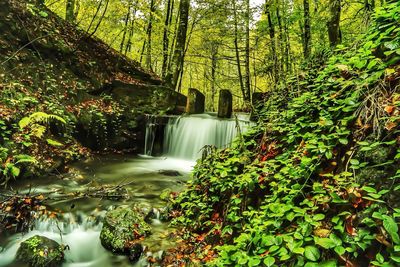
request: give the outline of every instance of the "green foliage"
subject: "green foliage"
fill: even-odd
[[[198,162],[188,189],[175,200],[174,207],[183,215],[175,219],[175,224],[182,224],[192,232],[212,235],[215,241],[211,244],[223,244],[217,248],[219,256],[209,264],[217,266],[321,266],[355,265],[397,266],[400,255],[398,220],[400,189],[396,182],[399,177],[399,125],[400,121],[399,108],[399,83],[392,78],[397,75],[400,58],[389,51],[396,51],[397,47],[385,44],[399,39],[400,19],[400,3],[393,3],[377,11],[371,28],[358,45],[345,52],[341,47],[324,68],[317,71],[311,70],[299,77],[289,81],[287,86],[276,92],[259,114],[259,125],[232,148],[217,152]]]

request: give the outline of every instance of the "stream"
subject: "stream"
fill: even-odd
[[[162,208],[166,205],[160,198],[161,191],[168,188],[174,191],[182,190],[183,183],[189,179],[189,173],[195,162],[176,159],[111,155],[104,157],[98,157],[94,159],[72,165],[74,172],[61,178],[50,177],[33,180],[34,185],[30,190],[30,181],[26,181],[15,184],[14,188],[26,188],[18,192],[45,193],[52,192],[52,196],[80,191],[84,192],[92,186],[127,184],[123,187],[130,198],[126,199],[76,198],[78,199],[56,201],[51,204],[51,208],[57,211],[58,219],[44,219],[36,222],[33,229],[28,234],[17,234],[6,237],[0,235],[0,266],[21,266],[21,264],[13,263],[16,252],[21,242],[35,235],[45,236],[58,242],[68,245],[70,249],[65,252],[66,263],[62,266],[68,267],[101,266],[132,266],[126,256],[115,256],[101,246],[99,237],[102,225],[101,220],[107,210],[111,207],[138,204],[145,207],[154,208]],[[156,219],[152,224],[152,235],[146,238],[142,244],[155,254],[160,253],[164,250],[174,246],[173,240],[169,240],[166,236],[168,224]],[[168,176],[161,174],[159,170],[177,170],[182,176]],[[134,265],[137,266],[146,266],[145,258]]]
[[[137,205],[149,211],[154,210],[156,215],[158,209],[165,207],[166,203],[160,199],[160,194],[167,189],[177,193],[182,190],[185,182],[190,179],[190,172],[195,164],[195,159],[201,155],[201,149],[206,145],[213,145],[220,148],[229,146],[240,128],[243,133],[251,124],[247,119],[238,119],[223,120],[209,114],[191,116],[171,117],[163,130],[164,157],[150,157],[156,135],[153,121],[149,120],[146,131],[145,156],[119,155],[98,156],[92,159],[72,164],[68,174],[37,178],[33,180],[21,180],[13,184],[13,189],[21,193],[42,194],[51,195],[55,200],[48,204],[56,216],[49,216],[36,221],[33,228],[28,233],[8,234],[0,235],[0,266],[15,267],[23,266],[15,261],[15,256],[21,242],[35,235],[45,236],[69,247],[65,252],[65,260],[64,267],[127,266],[132,266],[126,256],[117,256],[106,250],[102,246],[99,238],[102,225],[102,219],[108,210],[118,206],[128,206]],[[170,230],[168,223],[164,223],[156,217],[151,223],[152,233],[142,243],[146,252],[134,266],[147,266],[146,256],[161,257],[162,252],[175,246],[176,240],[171,239],[168,234]],[[121,185],[122,194],[124,198],[110,196],[104,197],[83,197],[75,192],[87,192],[95,188],[112,188]],[[165,171],[179,172],[177,176]],[[66,195],[71,196],[67,198],[57,198]]]

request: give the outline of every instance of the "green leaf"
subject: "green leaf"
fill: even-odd
[[[385,229],[391,237],[393,241],[397,244],[400,244],[400,239],[398,233],[398,226],[394,219],[392,217],[385,215],[383,215],[383,225]]]
[[[259,266],[261,262],[261,259],[258,257],[254,257],[250,258],[248,262],[248,266]]]
[[[264,264],[268,267],[269,267],[273,266],[275,262],[275,258],[270,256],[266,257],[263,261]]]
[[[46,139],[46,142],[50,145],[58,147],[63,146],[63,144],[59,142],[52,139]]]
[[[334,250],[338,255],[342,255],[346,252],[345,248],[341,246],[338,246],[334,248]]]
[[[344,138],[340,138],[342,139],[339,139],[339,142],[344,145],[347,145],[349,143],[348,139]]]
[[[18,155],[15,157],[17,160],[16,164],[23,163],[35,163],[36,165],[37,161],[34,157],[27,155],[20,154],[22,155]]]
[[[371,187],[365,186],[364,185],[361,189],[369,193],[375,193],[378,191],[376,189]]]
[[[320,246],[326,249],[330,249],[335,247],[336,245],[336,243],[332,240],[329,238],[317,238],[316,236],[315,241],[315,243]]]
[[[314,246],[306,246],[304,255],[308,260],[315,261],[319,260],[320,256],[320,252],[318,248]]]
[[[352,165],[358,166],[360,163],[357,159],[351,159],[350,162]]]
[[[305,250],[303,247],[297,247],[292,250],[294,252],[292,253],[303,255]]]
[[[26,127],[26,126],[30,124],[30,119],[29,117],[25,117],[23,118],[19,121],[19,125],[20,129],[22,129]]]
[[[325,217],[325,215],[323,214],[316,214],[313,218],[313,220],[318,221],[320,221],[324,219]]]

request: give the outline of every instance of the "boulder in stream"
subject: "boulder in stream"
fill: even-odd
[[[143,249],[139,243],[142,238],[150,234],[151,227],[144,221],[144,216],[140,211],[127,207],[121,207],[107,212],[105,217],[100,235],[101,244],[105,248],[117,254],[128,255],[131,261],[137,261],[142,253]]]
[[[16,255],[17,261],[36,267],[52,267],[61,266],[64,260],[64,250],[62,246],[55,241],[51,239],[47,238],[43,236],[36,235],[21,243]]]
[[[170,176],[174,177],[181,176],[183,175],[179,172],[175,170],[159,170],[159,173],[166,176]]]

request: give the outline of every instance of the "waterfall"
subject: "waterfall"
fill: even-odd
[[[156,121],[156,117],[148,114],[147,119],[145,135],[145,141],[144,154],[148,156],[151,156],[153,152],[154,143],[156,135],[156,125],[157,127]]]
[[[168,122],[165,128],[164,139],[164,153],[168,156],[194,160],[200,157],[202,148],[207,145],[212,145],[221,148],[229,147],[234,139],[238,134],[237,124],[235,119],[220,119],[210,114],[198,114],[200,115],[195,115],[176,117],[171,117]],[[253,123],[241,117],[238,119],[240,131],[243,133]]]

